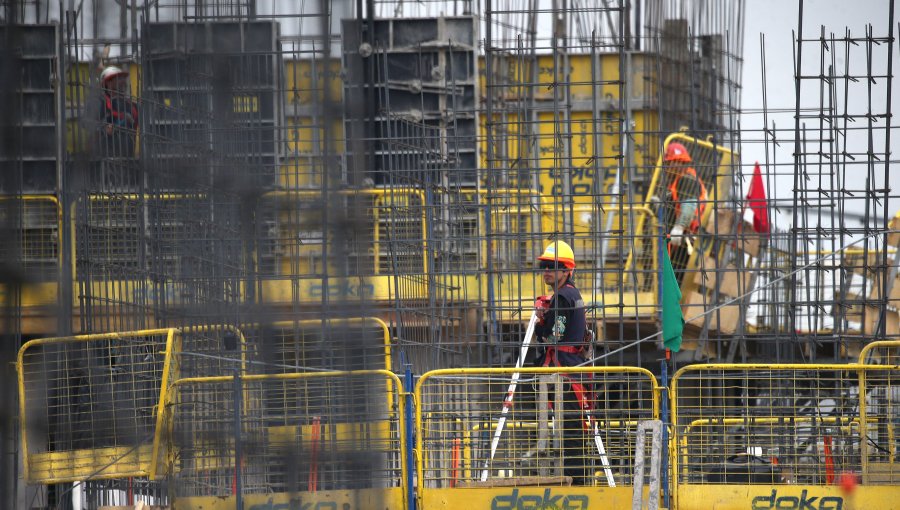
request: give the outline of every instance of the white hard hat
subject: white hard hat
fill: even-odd
[[[102,72],[100,76],[101,83],[104,83],[113,78],[119,76],[128,76],[128,72],[123,70],[116,66],[107,66]]]

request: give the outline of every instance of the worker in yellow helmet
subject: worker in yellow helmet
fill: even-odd
[[[535,336],[544,348],[544,352],[537,360],[538,366],[578,366],[585,361],[585,341],[587,329],[584,300],[571,280],[576,266],[572,248],[564,241],[552,241],[538,258],[544,283],[553,289],[552,295],[539,298],[536,307],[539,322],[535,329]],[[563,452],[564,474],[571,477],[574,485],[589,485],[590,471],[584,449],[585,434],[584,429],[585,419],[591,408],[589,392],[579,378],[563,376]]]

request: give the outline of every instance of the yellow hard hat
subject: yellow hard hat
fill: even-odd
[[[562,241],[554,241],[547,245],[542,255],[538,257],[538,260],[549,261],[557,261],[563,264],[567,268],[572,269],[576,268],[575,264],[574,253],[571,247],[566,243]]]

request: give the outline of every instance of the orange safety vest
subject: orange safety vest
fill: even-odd
[[[671,198],[675,205],[675,215],[676,221],[680,214],[680,208],[681,202],[678,196],[678,185],[681,178],[686,174],[691,176],[696,180],[700,187],[700,195],[698,198],[698,205],[694,213],[694,217],[689,226],[689,232],[696,232],[699,228],[701,219],[705,208],[707,197],[707,191],[704,184],[697,174],[693,167],[687,167],[684,171],[680,171],[668,188]]]

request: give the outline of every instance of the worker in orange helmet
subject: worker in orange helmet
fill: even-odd
[[[686,147],[679,142],[671,142],[666,147],[664,161],[667,176],[666,187],[666,202],[664,224],[668,232],[669,255],[679,281],[688,260],[689,253],[684,246],[686,236],[697,234],[705,208],[707,199],[707,189],[702,179],[692,165],[692,159]]]
[[[538,298],[536,309],[539,321],[533,334],[545,349],[535,362],[539,366],[569,367],[581,365],[585,360],[585,340],[587,329],[585,305],[582,297],[572,280],[576,264],[572,248],[564,241],[552,241],[538,258],[544,283],[552,288],[552,295]],[[574,485],[589,485],[590,473],[584,447],[585,433],[584,428],[585,418],[591,409],[590,394],[583,381],[573,375],[563,377],[563,453],[564,475],[572,477]]]

